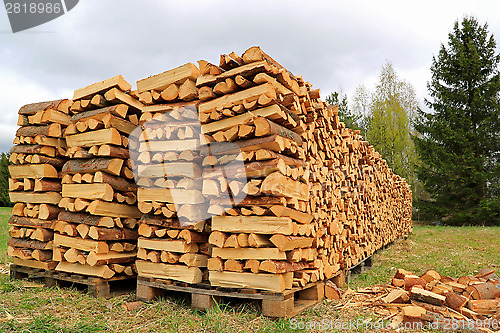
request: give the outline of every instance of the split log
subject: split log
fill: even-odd
[[[80,173],[94,173],[98,171],[103,171],[113,175],[119,176],[123,165],[123,159],[97,158],[96,159],[84,160],[71,160],[66,163],[63,167],[62,172],[71,174]]]
[[[274,234],[270,239],[271,243],[272,243],[278,248],[282,251],[289,251],[298,248],[304,248],[311,247],[314,239],[313,238],[296,236],[287,236],[280,234]]]
[[[21,127],[17,130],[16,135],[18,138],[19,136],[26,137],[35,137],[40,135],[45,136],[57,138],[62,136],[62,132],[61,125],[57,123],[43,126],[27,126]]]
[[[283,217],[285,218],[261,216],[216,216],[212,218],[212,230],[226,232],[270,234],[280,233],[286,235],[290,235],[293,231],[293,226],[290,218]]]
[[[409,295],[407,291],[399,289],[394,289],[396,290],[393,290],[387,295],[381,299],[384,303],[397,303],[399,304],[406,303],[410,300]]]
[[[37,179],[44,178],[58,178],[58,173],[54,166],[47,164],[35,164],[31,165],[8,165],[9,172],[11,177],[16,179],[27,178],[33,178]]]
[[[485,283],[481,283],[469,285],[467,288],[467,293],[471,295],[472,298],[476,300],[485,299],[492,299],[500,297],[500,283],[487,282]]]
[[[404,278],[404,289],[409,291],[413,286],[417,285],[422,287],[423,290],[427,284],[427,282],[419,277],[415,275],[406,275]]]
[[[275,274],[281,274],[289,272],[298,271],[310,268],[310,265],[304,262],[293,263],[285,261],[265,260],[260,263],[259,270],[262,271]]]
[[[172,84],[182,84],[187,80],[191,80],[195,81],[200,75],[200,71],[193,63],[188,63],[184,65],[179,67],[145,79],[137,81],[137,90],[139,93],[150,90],[163,90]]]
[[[92,251],[98,253],[109,253],[109,245],[105,242],[86,239],[81,239],[67,236],[56,233],[54,235],[54,246],[60,247],[61,246],[66,247],[73,248],[84,251]]]
[[[457,311],[460,311],[465,304],[467,304],[468,299],[465,297],[461,295],[457,294],[453,292],[449,292],[445,294],[446,299],[445,302],[447,306]]]
[[[178,94],[179,98],[185,101],[191,101],[198,98],[198,90],[196,87],[196,83],[192,80],[187,79],[184,83],[182,83],[179,87]]]
[[[302,145],[303,141],[300,135],[266,118],[263,117],[259,117],[254,120],[255,128],[256,126],[255,132],[255,136],[259,136],[280,135],[281,136],[292,140],[296,142],[300,145]]]
[[[490,316],[495,314],[500,311],[500,299],[480,299],[478,300],[472,300],[468,301],[468,308],[473,311],[481,315],[486,315]]]
[[[64,99],[59,99],[61,100],[49,101],[45,102],[33,103],[22,106],[18,112],[21,115],[33,115],[42,110],[47,110],[49,109],[58,110],[68,114],[68,109],[71,101]]]
[[[117,104],[122,103],[130,106],[135,109],[141,111],[144,106],[141,102],[136,99],[128,94],[124,93],[124,92],[117,88],[113,88],[105,92],[104,96],[108,102],[115,104]]]
[[[342,297],[342,292],[331,280],[327,280],[325,283],[325,296],[327,299],[340,300]]]
[[[52,224],[52,221],[47,221],[35,218],[31,218],[27,217],[12,215],[9,219],[8,224],[11,225],[26,227],[36,227],[51,228]]]
[[[41,193],[31,192],[9,192],[10,202],[22,202],[36,204],[48,204],[57,205],[61,199],[61,195],[56,192],[45,192]]]
[[[260,274],[233,272],[225,272],[209,271],[209,278],[211,286],[217,286],[227,288],[248,288],[265,290],[275,292],[281,292],[285,290],[286,284],[284,276],[280,274]]]
[[[120,134],[117,129],[112,128],[108,128],[95,131],[76,134],[70,135],[65,138],[69,147],[90,147],[98,145],[103,145],[107,144],[120,146],[123,142]]]
[[[39,209],[38,218],[44,220],[51,220],[56,219],[61,210],[59,207],[51,205],[45,204],[41,204]]]
[[[87,264],[91,266],[102,265],[118,264],[131,263],[135,261],[136,257],[136,252],[127,252],[121,253],[115,252],[111,252],[104,254],[97,254],[91,251],[87,257]]]
[[[145,248],[149,250],[155,250],[171,252],[182,253],[194,253],[198,252],[199,247],[194,243],[189,244],[183,240],[172,240],[145,238],[138,238],[138,248]]]
[[[166,101],[172,101],[176,100],[179,96],[179,86],[175,84],[170,84],[169,86],[164,89],[161,93],[161,98]]]
[[[184,239],[188,244],[195,243],[206,243],[207,241],[207,236],[204,234],[186,229],[179,232],[178,238]]]
[[[266,177],[261,186],[261,193],[277,196],[284,196],[288,198],[296,198],[300,200],[309,201],[309,189],[308,185],[295,181],[285,176],[279,172],[274,172]]]
[[[312,219],[313,221],[313,217],[311,214],[305,213],[289,208],[280,205],[277,205],[270,207],[271,212],[277,216],[278,217],[288,217],[300,223],[307,224],[311,223]]]
[[[417,286],[413,286],[410,290],[409,294],[410,298],[410,299],[419,301],[434,305],[441,306],[445,304],[446,298],[447,297],[432,292],[421,288]]]
[[[101,145],[98,149],[96,155],[100,156],[111,157],[115,158],[126,159],[130,158],[130,153],[128,149],[124,148],[105,144],[106,145]]]
[[[93,180],[94,183],[103,183],[108,184],[114,189],[121,192],[133,192],[137,190],[137,186],[120,177],[117,177],[101,171],[97,171],[94,175]]]
[[[180,229],[184,228],[177,219],[172,219],[161,217],[153,216],[149,214],[144,214],[140,219],[139,223],[144,223],[146,224],[159,226],[169,228],[175,228]],[[185,226],[186,229],[201,231],[203,230],[205,224],[204,220],[196,224]]]
[[[101,277],[101,278],[108,279],[112,278],[116,273],[106,265],[90,266],[86,265],[82,265],[78,263],[72,263],[61,261],[55,269],[58,271],[61,271],[71,273]]]
[[[276,248],[212,248],[212,257],[219,257],[223,259],[230,259],[245,260],[249,259],[266,260],[268,259],[273,260],[287,260],[286,253],[281,251]]]
[[[51,261],[53,256],[53,252],[49,250],[33,250],[33,253],[32,251],[31,255],[35,260],[46,262]]]
[[[433,270],[428,270],[426,273],[421,276],[421,278],[427,282],[435,281],[439,281],[441,280],[441,276],[440,275],[437,271]]]
[[[95,200],[88,206],[87,211],[91,214],[101,216],[105,216],[123,218],[140,218],[142,215],[140,211],[136,207],[124,204],[120,204],[111,202],[107,202],[99,200]]]
[[[55,157],[56,155],[56,151],[54,147],[45,146],[39,145],[15,145],[10,149],[10,153],[13,154],[39,154],[51,157]]]
[[[34,191],[37,192],[60,192],[62,189],[62,185],[60,180],[40,179],[35,179],[34,186]]]
[[[112,201],[114,197],[114,193],[113,189],[110,184],[104,183],[95,183],[91,184],[62,184],[62,197],[77,198],[95,200],[99,199],[107,201]]]
[[[178,260],[178,262],[182,263],[188,266],[189,267],[207,267],[209,256],[201,254],[195,253],[188,253],[181,255]]]
[[[244,266],[244,264],[240,261],[232,259],[229,259],[224,262],[224,271],[239,272],[243,272]]]
[[[269,236],[252,233],[252,234],[249,235],[248,240],[250,246],[255,248],[268,247],[272,247],[275,245],[269,240]]]
[[[7,241],[7,245],[12,247],[21,248],[33,249],[42,250],[51,250],[53,245],[51,241],[45,242],[43,242],[35,240],[29,240],[13,238],[11,238]]]
[[[90,118],[103,121],[101,120],[108,114],[110,114],[118,117],[125,118],[127,114],[128,110],[128,106],[124,104],[115,105],[94,110],[82,112],[75,115],[71,118],[72,123],[75,123],[81,120],[89,119]]]
[[[74,93],[73,100],[77,100],[85,98],[108,90],[112,88],[117,88],[123,91],[128,91],[132,88],[130,84],[124,80],[120,74],[116,76],[111,78],[100,82],[95,83],[81,89],[77,89]]]
[[[65,160],[58,158],[49,157],[41,155],[33,155],[31,158],[31,163],[34,164],[50,164],[50,165],[59,167],[63,165],[65,162]]]
[[[95,216],[85,213],[76,213],[62,210],[59,214],[58,217],[59,220],[70,223],[83,224],[91,226],[96,226],[109,228],[113,228],[115,224],[112,218],[107,216],[103,217],[99,216]]]
[[[213,271],[223,271],[224,265],[224,263],[221,258],[217,257],[212,257],[207,260],[207,266],[208,270]]]
[[[138,239],[138,233],[137,231],[125,228],[121,229],[117,228],[102,228],[91,225],[89,233],[90,238],[97,240],[121,240]]]
[[[190,267],[183,265],[174,265],[158,263],[154,263],[138,260],[136,263],[137,270],[139,275],[148,278],[154,278],[167,279],[179,281],[192,284],[196,283],[200,283],[202,280],[202,271],[197,267]]]

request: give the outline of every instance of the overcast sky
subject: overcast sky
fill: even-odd
[[[74,90],[119,74],[134,86],[137,80],[202,58],[218,64],[220,54],[234,51],[240,54],[249,47],[257,45],[296,75],[301,75],[316,88],[321,88],[323,98],[332,91],[343,91],[351,98],[356,86],[363,84],[370,89],[374,89],[381,66],[390,61],[399,75],[415,87],[420,103],[426,97],[426,83],[429,79],[432,56],[437,54],[441,43],[445,43],[455,21],[466,15],[473,15],[482,23],[488,23],[490,31],[500,43],[500,1],[493,0],[417,1],[362,0],[340,1],[291,0],[243,1],[95,0],[80,0],[79,4],[65,15],[38,27],[14,35],[11,31],[6,12],[0,7],[0,152],[10,149],[17,127],[17,111],[24,104],[61,98],[71,98]]]

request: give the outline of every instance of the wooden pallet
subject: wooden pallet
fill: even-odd
[[[11,264],[9,268],[10,272],[10,279],[12,280],[29,279],[45,279],[46,277],[46,271],[43,269],[17,265],[13,264]]]
[[[191,294],[191,309],[205,310],[213,306],[215,302],[219,302],[226,298],[235,298],[260,301],[263,315],[268,317],[283,318],[290,318],[300,313],[306,309],[320,302],[324,296],[324,281],[319,281],[314,283],[310,283],[304,287],[298,287],[278,293],[267,292],[254,290],[248,290],[213,288],[208,284],[203,284],[189,285],[168,280],[139,277],[137,279],[137,299],[146,302],[150,302],[169,291],[182,292]]]
[[[64,287],[74,287],[85,290],[89,294],[94,297],[108,298],[133,291],[135,287],[135,281],[136,277],[122,276],[116,276],[110,279],[106,279],[95,277],[56,271],[48,271],[24,266],[14,265],[10,265],[10,276],[12,280],[25,279],[44,279],[45,286],[50,288],[55,286]]]

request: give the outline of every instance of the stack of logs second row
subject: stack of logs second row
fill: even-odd
[[[75,91],[71,108],[71,123],[63,133],[68,147],[67,156],[70,160],[62,167],[62,198],[58,206],[64,210],[59,214],[54,237],[54,260],[59,262],[55,270],[110,279],[116,276],[131,277],[135,275],[135,262],[137,250],[137,222],[141,215],[137,208],[137,190],[133,178],[133,173],[128,148],[128,135],[137,127],[142,103],[129,93],[131,86],[120,75]]]
[[[199,60],[199,69],[191,63],[137,82],[139,96],[155,96],[143,110],[142,129],[136,133],[133,148],[136,154],[136,177],[139,187],[139,208],[145,214],[140,222],[139,257],[137,264],[139,276],[177,280],[189,283],[209,282],[212,286],[259,289],[279,291],[332,277],[339,269],[351,267],[385,245],[411,232],[411,191],[405,181],[391,171],[387,164],[357,132],[346,128],[339,120],[336,109],[320,100],[319,92],[300,77],[295,76],[256,46],[239,56],[234,53],[222,56],[218,66]],[[198,114],[198,122],[194,118],[193,109]]]

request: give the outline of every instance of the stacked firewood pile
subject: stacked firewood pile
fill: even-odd
[[[198,118],[197,105],[199,101],[195,81],[200,74],[196,65],[189,63],[180,67],[137,82],[139,99],[147,104],[140,119],[141,128],[132,134],[129,147],[134,158],[136,179],[138,186],[138,208],[144,215],[140,221],[139,232],[137,269],[140,276],[172,279],[189,283],[200,283],[206,275],[207,261],[209,257],[208,236],[204,231],[208,218],[206,200],[202,193],[202,167],[204,156],[201,146],[206,144]]]
[[[54,260],[59,262],[55,270],[109,279],[118,274],[134,276],[137,240],[137,222],[141,215],[137,208],[136,186],[133,180],[133,173],[128,150],[128,135],[137,127],[142,105],[137,99],[126,93],[132,88],[120,75],[75,91],[70,111],[73,115],[70,124],[63,133],[68,146],[67,155],[69,159],[62,168],[62,198],[58,205],[63,209],[54,228]]]
[[[218,179],[222,192],[229,183],[229,191],[234,197],[243,191],[244,199],[233,202],[234,208],[220,209],[221,199],[213,197],[208,211],[218,212],[224,211],[224,216],[213,216],[209,241],[214,246],[209,264],[211,285],[225,287],[242,287],[280,291],[320,280],[329,279],[341,268],[349,268],[370,255],[376,250],[411,231],[411,192],[406,182],[390,170],[385,162],[359,134],[346,128],[339,120],[336,109],[321,101],[319,90],[313,90],[308,82],[294,75],[256,46],[247,50],[241,57],[233,53],[221,56],[219,67],[200,61],[202,76],[196,81],[202,103],[198,106],[203,133],[210,134],[214,142],[232,142],[241,152],[244,163],[244,172],[226,172],[226,181]],[[212,144],[211,152],[215,157],[214,164],[224,159],[232,150]],[[205,182],[213,181],[205,176]]]
[[[398,269],[390,284],[371,287],[360,289],[355,292],[351,290],[343,292],[329,282],[326,284],[325,297],[332,299],[342,299],[336,307],[342,309],[367,307],[384,317],[384,321],[394,328],[403,325],[407,327],[433,327],[437,329],[444,329],[454,327],[459,330],[466,330],[473,331],[479,329],[488,332],[500,330],[500,279],[493,269],[484,269],[473,276],[463,276],[459,278],[440,275],[436,270],[430,270],[419,276],[410,271]]]
[[[199,60],[198,67],[190,63],[137,82],[137,91],[128,92],[132,87],[119,76],[76,91],[69,111],[72,115],[64,132],[69,160],[62,169],[61,212],[55,225],[54,260],[59,261],[58,270],[107,277],[123,272],[130,274],[137,250],[139,276],[177,280],[190,283],[208,281],[214,286],[258,289],[280,291],[333,277],[341,269],[347,269],[385,245],[411,232],[411,191],[406,182],[392,172],[380,155],[355,131],[349,129],[339,120],[337,108],[320,101],[320,92],[299,76],[295,76],[258,47],[251,47],[240,56],[234,53],[222,55],[218,65]]]
[[[136,136],[137,163],[136,176],[140,188],[138,197],[140,210],[146,214],[141,221],[140,234],[147,238],[138,242],[149,245],[139,250],[141,259],[149,261],[146,276],[191,282],[201,282],[203,270],[182,268],[177,260],[190,252],[198,268],[208,266],[210,282],[213,286],[251,288],[278,291],[330,278],[341,268],[348,268],[370,255],[376,250],[411,231],[411,191],[405,181],[391,171],[385,162],[357,132],[349,130],[339,120],[336,108],[327,106],[309,83],[291,73],[256,46],[239,56],[234,53],[222,56],[218,66],[205,61],[199,61],[199,73],[194,65],[188,64],[138,82],[139,99],[149,105],[143,118],[142,129]],[[196,248],[180,238],[178,228],[188,225],[202,243],[207,235],[210,251],[204,251],[198,242]],[[201,130],[194,121],[192,109],[182,110],[187,104],[182,97],[187,96],[197,108]],[[201,222],[211,217],[210,228],[204,228]],[[192,91],[181,96],[182,90]]]
[[[7,253],[13,257],[14,264],[48,270],[54,269],[56,262],[52,261],[53,245],[53,228],[60,209],[58,205],[61,195],[61,184],[60,171],[65,162],[66,146],[65,140],[61,138],[62,133],[70,121],[69,108],[72,101],[64,100],[57,101],[29,104],[22,107],[19,111],[18,129],[14,142],[15,146],[11,149],[10,161],[13,165],[9,166],[10,178],[9,184],[10,200],[15,203],[9,223],[10,227]]]

